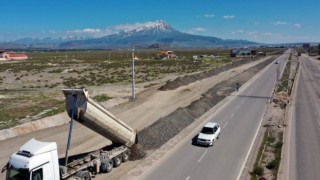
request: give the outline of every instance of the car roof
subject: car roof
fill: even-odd
[[[211,122],[209,122],[205,124],[204,127],[207,127],[212,128],[219,123]]]

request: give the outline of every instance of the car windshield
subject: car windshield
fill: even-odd
[[[7,168],[6,180],[29,180],[30,176],[29,171],[30,170],[22,168],[18,169],[13,167],[14,166],[9,166],[8,170]]]
[[[201,133],[208,134],[213,134],[214,133],[213,128],[205,127],[203,127],[203,130],[202,128]]]

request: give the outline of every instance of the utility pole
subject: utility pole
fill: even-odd
[[[136,99],[135,98],[135,75],[134,60],[134,46],[132,43],[132,100]]]

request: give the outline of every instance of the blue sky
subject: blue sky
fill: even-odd
[[[83,35],[95,37],[100,37],[111,34],[149,22],[151,22],[161,19],[167,22],[175,29],[180,31],[199,35],[212,36],[227,39],[244,39],[258,42],[267,43],[310,42],[320,42],[320,0],[183,0],[164,0],[160,1],[150,0],[37,0],[9,0],[1,3],[0,8],[1,25],[0,28],[0,42],[13,40],[28,37],[36,38],[57,37]]]

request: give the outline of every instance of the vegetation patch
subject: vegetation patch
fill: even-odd
[[[65,109],[65,104],[64,100],[58,100],[53,98],[49,95],[39,94],[27,94],[23,96],[16,97],[11,95],[13,93],[6,93],[7,98],[1,98],[0,112],[1,116],[0,117],[0,129],[4,129],[21,124],[27,122],[36,120],[47,116],[51,116],[64,111]]]
[[[67,51],[27,52],[29,59],[25,61],[18,61],[1,63],[0,68],[0,92],[7,97],[0,99],[0,129],[8,128],[22,123],[35,120],[41,116],[53,115],[64,110],[64,98],[61,92],[62,88],[72,88],[85,87],[89,89],[95,89],[99,87],[107,88],[111,84],[122,85],[130,85],[132,72],[131,49],[125,50],[87,50]],[[230,49],[184,49],[174,51],[178,57],[176,60],[160,60],[152,58],[160,51],[156,50],[137,50],[136,54],[139,59],[135,61],[135,79],[136,84],[148,84],[145,88],[158,84],[158,80],[202,72],[207,72],[223,66],[228,63],[240,60],[242,58],[230,58]],[[213,55],[218,58],[192,60],[194,55],[200,55],[202,54]],[[106,101],[111,98],[105,94],[105,96],[97,97],[99,101]],[[265,51],[273,51],[276,49],[265,49]]]
[[[102,95],[98,95],[92,98],[95,100],[99,102],[104,102],[110,100],[108,99],[113,99],[107,95],[103,94]]]

